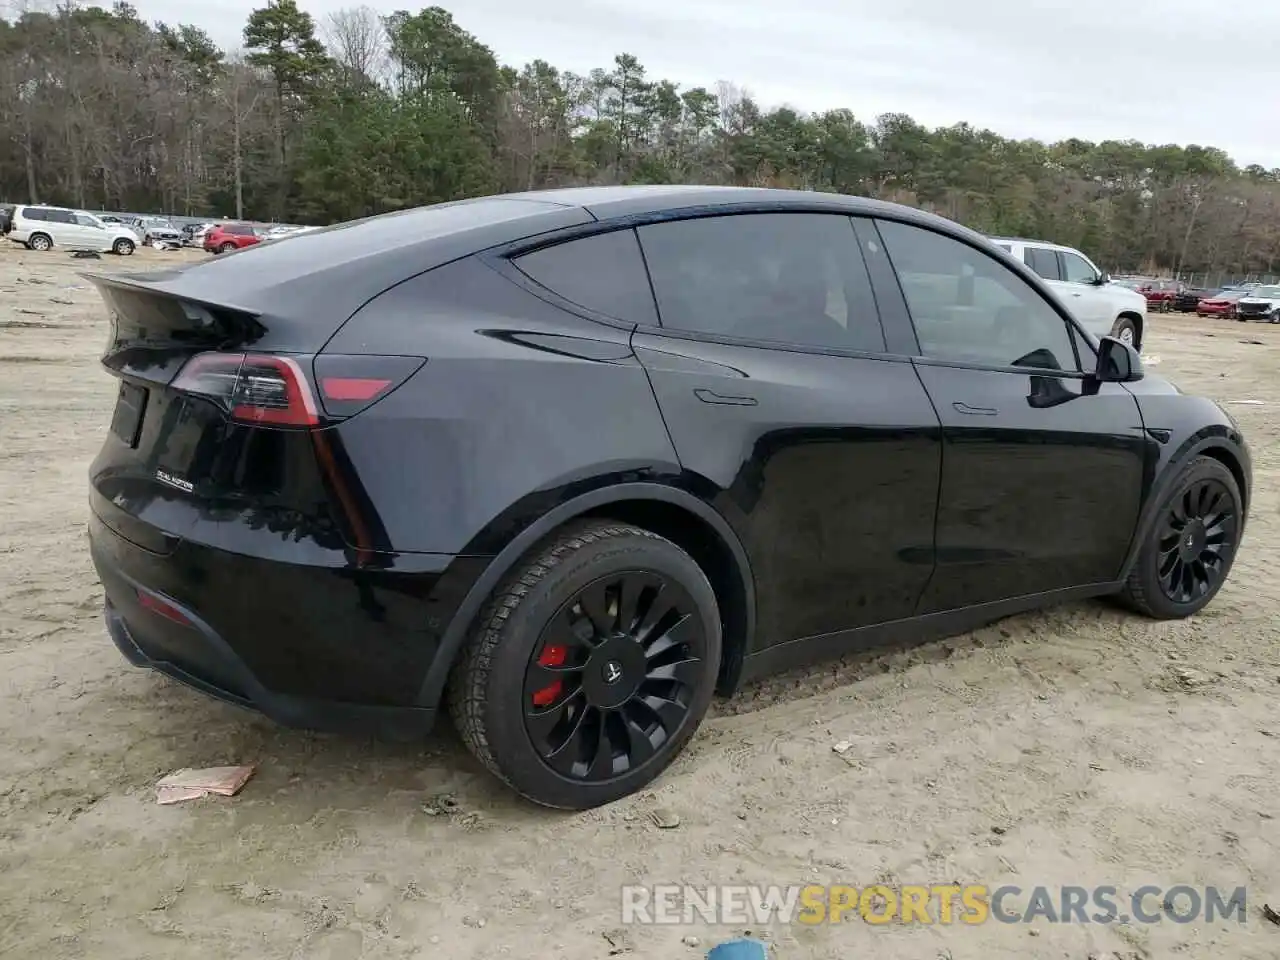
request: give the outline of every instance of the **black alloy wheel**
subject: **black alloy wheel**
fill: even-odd
[[[650,531],[609,520],[587,520],[554,533],[515,564],[480,615],[467,644],[453,665],[446,699],[463,742],[486,768],[533,802],[560,809],[587,809],[630,795],[658,776],[690,740],[711,702],[720,664],[721,618],[714,590],[698,563],[678,545]]]
[[[1149,536],[1126,582],[1122,596],[1135,610],[1163,620],[1190,616],[1206,606],[1224,583],[1236,554],[1244,522],[1243,503],[1237,482],[1228,467],[1211,457],[1199,457],[1186,467],[1162,502]]]
[[[1233,494],[1217,478],[1204,478],[1188,486],[1166,511],[1159,537],[1159,577],[1164,596],[1176,603],[1189,604],[1205,595],[1220,582],[1226,561],[1234,547],[1237,518]]]
[[[690,717],[690,706],[704,672],[707,640],[692,598],[679,584],[650,571],[628,570],[595,580],[562,606],[544,629],[525,676],[525,728],[541,759],[569,780],[605,781],[638,768],[655,757],[666,742],[676,737]]]

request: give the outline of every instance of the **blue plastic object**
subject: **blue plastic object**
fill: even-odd
[[[707,956],[707,960],[768,960],[767,950],[765,945],[760,941],[748,938],[742,938],[720,943],[712,948]]]

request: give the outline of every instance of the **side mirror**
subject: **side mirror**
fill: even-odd
[[[1142,361],[1139,353],[1132,345],[1110,336],[1100,338],[1096,370],[1094,374],[1095,379],[1101,382],[1133,382],[1143,379],[1144,373]]]
[[[1105,285],[1111,282],[1111,276],[1104,272],[1097,275],[1094,282],[1095,285],[1100,286]]]

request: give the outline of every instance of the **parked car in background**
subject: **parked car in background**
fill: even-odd
[[[1241,321],[1256,319],[1263,319],[1273,323],[1280,323],[1280,285],[1258,285],[1246,291],[1246,295],[1236,301],[1236,318]]]
[[[138,228],[144,244],[151,245],[158,241],[167,244],[182,246],[183,236],[182,231],[168,220],[160,217],[141,217],[138,221]]]
[[[1185,289],[1185,283],[1167,278],[1151,278],[1140,281],[1134,289],[1146,299],[1149,309],[1156,312],[1167,312],[1172,309],[1173,303],[1176,296]]]
[[[1236,317],[1236,305],[1239,299],[1247,295],[1247,290],[1225,289],[1201,299],[1196,308],[1196,314],[1202,317],[1217,316],[1233,319]]]
[[[1127,289],[1109,282],[1109,277],[1080,251],[1069,247],[1029,239],[994,237],[992,241],[1029,267],[1042,277],[1087,330],[1097,337],[1114,336],[1140,350],[1145,330],[1147,301]]]
[[[182,246],[202,247],[204,235],[211,226],[211,224],[194,223],[188,223],[181,226],[182,238]]]
[[[96,252],[111,252],[121,255],[132,255],[141,240],[132,229],[122,224],[105,223],[89,212],[42,205],[20,205],[15,208],[9,239],[22,244],[33,250],[44,251],[56,246],[76,250],[90,250]]]
[[[207,251],[217,253],[226,253],[260,243],[262,239],[251,225],[242,223],[230,223],[213,226],[204,237],[203,248]]]
[[[1195,312],[1201,300],[1221,292],[1216,289],[1206,289],[1184,286],[1181,290],[1175,293],[1172,300],[1172,308],[1179,312]]]
[[[1224,409],[1146,372],[1133,344],[1090,335],[1049,282],[972,230],[913,208],[828,193],[693,186],[573,188],[479,198],[365,219],[156,275],[94,275],[111,324],[102,366],[119,383],[114,415],[89,474],[89,550],[103,588],[105,627],[125,658],[287,723],[421,736],[446,709],[482,765],[527,798],[555,808],[584,809],[622,798],[649,784],[689,744],[715,693],[805,662],[898,640],[955,633],[1046,604],[1112,594],[1144,617],[1180,620],[1206,607],[1227,579],[1247,521],[1252,473],[1248,443]],[[179,720],[154,699],[155,724],[171,733]]]

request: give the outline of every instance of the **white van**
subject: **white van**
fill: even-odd
[[[140,241],[138,236],[124,224],[106,223],[87,212],[47,206],[20,206],[15,206],[9,240],[24,244],[31,250],[44,251],[56,246],[74,250],[88,250],[98,252],[111,252],[121,255],[132,255]]]

